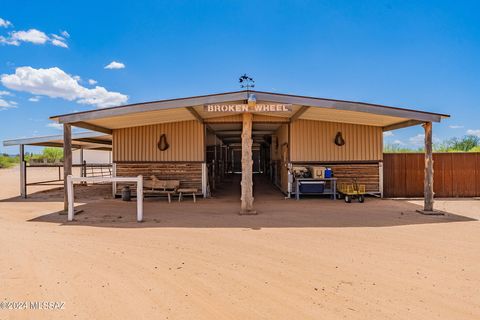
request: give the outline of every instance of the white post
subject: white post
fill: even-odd
[[[137,185],[137,222],[142,222],[143,220],[143,177],[144,176],[140,175],[136,178],[138,178]]]
[[[64,157],[64,211],[68,211],[68,204],[67,183],[66,179],[68,175],[72,175],[72,130],[70,124],[63,124],[64,142],[64,147],[63,151]]]
[[[379,163],[379,185],[380,197],[383,198],[384,194],[383,174],[383,163],[381,160]]]
[[[20,167],[20,194],[22,198],[27,198],[26,183],[26,165],[25,158],[24,145],[22,144],[19,149]]]
[[[114,181],[112,183],[112,195],[114,199],[116,197],[117,189],[117,183],[118,182]],[[116,177],[116,163],[112,163],[112,177]]]
[[[207,198],[207,181],[208,177],[207,170],[207,165],[204,161],[204,163],[202,163],[202,189],[203,197],[206,198]]]
[[[67,220],[69,221],[73,221],[74,217],[74,190],[72,178],[72,175],[68,175],[66,185],[67,183],[67,193],[68,209],[68,213]]]

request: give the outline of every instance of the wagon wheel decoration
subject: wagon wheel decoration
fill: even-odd
[[[334,143],[338,146],[342,146],[345,145],[345,141],[343,137],[342,138],[342,134],[341,132],[337,132],[336,136],[335,137]]]
[[[169,147],[169,143],[168,145],[166,134],[162,134],[160,137],[159,142],[158,140],[157,146],[160,151],[164,151],[168,149]]]

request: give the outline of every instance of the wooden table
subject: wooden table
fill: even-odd
[[[300,186],[302,182],[313,183],[317,182],[320,183],[325,183],[330,182],[330,188],[326,188],[326,185],[323,193],[304,193],[302,194],[319,195],[332,195],[333,200],[337,200],[337,190],[336,186],[337,182],[337,178],[321,178],[317,179],[311,178],[296,178],[295,181],[296,186],[296,190],[295,194],[296,200],[299,200],[302,193],[300,191]]]

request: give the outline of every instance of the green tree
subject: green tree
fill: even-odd
[[[63,149],[61,148],[49,147],[45,147],[42,153],[43,158],[47,159],[47,162],[54,163],[60,162],[63,158]]]
[[[470,151],[474,148],[480,146],[480,137],[473,135],[468,135],[461,138],[459,138],[455,137],[445,141],[441,146],[441,151],[452,152],[466,152]]]
[[[423,148],[411,149],[413,148],[404,147],[399,144],[395,143],[387,143],[385,144],[384,145],[384,153],[408,153],[423,152]]]

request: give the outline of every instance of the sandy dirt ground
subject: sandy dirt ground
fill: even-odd
[[[444,216],[425,216],[415,213],[421,201],[382,200],[370,198],[363,204],[321,199],[283,200],[283,196],[270,186],[260,181],[255,188],[257,216],[239,216],[238,181],[226,181],[214,198],[193,203],[191,199],[170,204],[164,199],[147,199],[145,203],[145,223],[135,223],[135,201],[128,203],[109,198],[109,186],[79,187],[76,206],[83,211],[74,222],[66,223],[66,216],[58,213],[63,207],[61,190],[34,193],[26,200],[18,199],[18,178],[15,169],[0,170],[0,299],[4,308],[8,302],[39,301],[64,302],[62,310],[21,310],[0,310],[1,319],[480,319],[480,216],[480,200],[437,200],[436,207],[449,213]],[[38,178],[51,173],[37,172]]]

